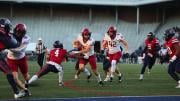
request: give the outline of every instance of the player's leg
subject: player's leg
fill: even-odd
[[[7,59],[7,62],[12,71],[13,76],[17,84],[21,89],[25,90],[25,87],[23,83],[19,80],[18,73],[18,60]]]
[[[100,74],[97,69],[96,61],[96,57],[93,55],[94,56],[90,56],[89,59],[89,63],[91,67],[91,68],[95,75],[99,84],[102,85],[103,85],[103,84]]]
[[[63,79],[64,71],[62,66],[58,64],[54,65],[49,64],[49,66],[48,67],[50,72],[58,73],[59,79],[58,77],[58,82],[59,86],[63,86]]]
[[[117,67],[115,71],[118,77],[118,82],[122,82],[122,74],[118,69]]]
[[[117,61],[116,60],[112,60],[111,63],[111,68],[110,73],[111,71],[110,78],[110,82],[112,82],[114,76],[115,68],[116,70],[116,65]]]
[[[87,80],[89,83],[89,78],[90,80],[91,75],[90,71],[85,67],[84,66],[84,71],[83,71],[86,76],[87,74]],[[75,67],[76,72],[75,75],[75,79],[78,79],[78,74],[77,76],[79,67],[79,61],[77,61]]]
[[[43,76],[44,75],[48,74],[50,71],[50,66],[51,65],[47,64],[43,66],[42,69],[39,70],[36,74],[32,76],[28,83],[30,84],[35,81],[39,78]]]
[[[77,72],[75,76],[75,79],[78,79],[81,72],[84,72],[85,64],[81,63],[79,63],[79,70],[78,68]]]
[[[7,59],[7,62],[12,71],[13,76],[17,84],[21,89],[26,90],[28,89],[26,88],[25,87],[23,83],[22,83],[18,76],[18,68],[19,64],[18,66],[19,62],[18,64],[19,60],[17,60]]]
[[[19,63],[17,64],[19,64],[19,68],[22,74],[25,81],[25,85],[24,83],[26,89],[24,89],[25,95],[26,96],[30,96],[31,94],[28,89],[28,82],[30,78],[30,76],[28,72],[28,67],[27,58],[26,57],[22,58],[20,61],[19,59]]]
[[[106,82],[109,81],[110,78],[108,72],[110,71],[106,70],[103,69],[106,77],[105,77],[104,81]]]
[[[111,69],[110,82],[112,82],[114,75],[115,72],[117,67],[117,64],[122,55],[121,52],[116,52],[118,53],[113,54],[111,58],[112,59],[111,64]],[[121,76],[121,74],[118,70],[119,75],[117,76]]]
[[[43,65],[43,61],[42,58],[43,54],[38,54],[37,61],[37,62],[40,67],[41,69]]]
[[[176,65],[176,61],[177,63],[176,59],[174,62],[170,62],[168,68],[168,72],[171,77],[176,81],[178,81],[176,82],[180,83],[179,80],[180,82],[180,79],[178,75],[177,75],[175,71]]]
[[[58,71],[59,79],[59,86],[63,86],[63,80],[64,70],[63,70],[59,72]]]
[[[149,59],[148,55],[145,55],[144,61],[143,62],[143,66],[142,66],[140,75],[139,80],[143,80],[144,76],[144,73],[149,61]]]
[[[175,69],[176,72],[179,73],[180,73],[180,58],[179,58],[174,62],[176,62]],[[176,88],[180,88],[180,77],[178,75],[179,78],[178,83],[176,87]]]
[[[148,74],[150,74],[150,72],[156,61],[156,57],[153,57],[149,59],[148,70]]]
[[[180,58],[178,58],[177,61],[175,68],[175,71],[180,74]]]
[[[105,73],[106,77],[104,80],[106,82],[110,80],[110,73],[111,63],[109,59],[109,57],[105,57],[103,63],[103,69]]]
[[[78,68],[77,72],[75,76],[75,79],[78,79],[81,72],[84,72],[85,65],[86,65],[88,61],[82,58],[80,59],[79,60],[79,70]]]
[[[103,67],[104,73],[105,71],[106,78],[103,80],[106,82],[110,80],[110,71],[111,65],[108,67]]]
[[[10,68],[7,64],[5,60],[1,59],[0,60],[0,70],[5,73],[7,78],[8,82],[13,90],[14,94],[14,98],[16,99],[24,96],[22,95],[24,94],[19,93],[19,91],[16,83],[12,74],[12,72]]]
[[[79,60],[76,62],[75,69],[76,70],[74,78],[77,79],[78,79],[77,72],[78,74],[79,66]]]

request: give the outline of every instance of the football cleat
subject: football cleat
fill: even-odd
[[[119,83],[122,82],[122,76],[118,76],[118,81]]]
[[[64,83],[63,82],[59,82],[59,86],[64,86]]]
[[[106,76],[106,79],[105,77],[104,82],[110,81],[110,77]]]
[[[14,98],[16,99],[24,97],[25,93],[21,92],[17,93],[19,94],[14,94]]]
[[[141,74],[139,78],[140,81],[144,80],[143,79],[143,75]]]
[[[32,95],[30,91],[27,89],[28,90],[24,90],[24,96],[31,96]]]
[[[101,80],[99,83],[100,86],[103,86],[104,84]]]
[[[74,77],[76,81],[79,77],[77,76],[79,75],[76,75]]]
[[[92,75],[91,73],[88,77],[87,75],[87,82],[90,82],[90,79]]]
[[[180,88],[180,84],[179,84],[174,88]]]
[[[113,77],[110,77],[110,82],[114,81],[113,80]]]

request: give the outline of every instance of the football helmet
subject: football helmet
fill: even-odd
[[[18,36],[23,37],[26,33],[27,29],[25,24],[20,23],[16,25],[14,29],[14,33]]]
[[[164,33],[164,37],[165,41],[167,41],[173,37],[175,35],[175,31],[172,29],[167,29]]]
[[[63,48],[63,44],[59,42],[61,41],[58,40],[54,42],[53,47],[56,48],[61,48],[62,49]]]
[[[0,31],[6,34],[7,34],[11,31],[12,25],[11,21],[9,19],[3,18],[1,19],[0,20]]]
[[[153,32],[149,32],[147,36],[149,38],[147,39],[151,41],[152,39],[153,41],[154,36]]]
[[[84,28],[81,33],[82,33],[83,38],[88,39],[91,37],[91,33],[88,28]]]
[[[110,26],[107,32],[109,35],[111,33],[116,34],[117,30],[117,28],[113,26]]]

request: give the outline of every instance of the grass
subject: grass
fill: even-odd
[[[150,74],[145,73],[145,77],[143,81],[138,81],[140,70],[142,65],[136,64],[118,64],[119,69],[120,69],[123,74],[123,82],[118,84],[117,80],[117,76],[112,83],[109,82],[105,83],[105,87],[100,87],[98,84],[96,79],[94,75],[92,76],[90,84],[86,82],[86,76],[82,73],[79,80],[74,80],[74,74],[75,72],[74,67],[75,63],[73,62],[66,62],[68,63],[63,63],[64,71],[64,81],[66,85],[67,86],[61,87],[58,86],[58,75],[54,73],[50,73],[41,78],[30,86],[30,91],[32,92],[32,96],[30,97],[25,97],[25,99],[32,98],[63,98],[84,97],[89,97],[110,96],[145,96],[166,95],[180,95],[179,89],[175,89],[176,83],[172,78],[168,75],[166,67],[161,65],[155,65],[152,70]],[[11,99],[13,98],[13,94],[8,83],[7,82],[5,75],[4,76],[2,72],[0,72],[1,77],[0,80],[0,99]],[[29,61],[29,71],[31,76],[36,73],[39,69],[38,64],[34,61]],[[97,65],[103,79],[105,78],[104,72],[103,72],[101,63],[98,63]],[[88,67],[90,70],[89,66]]]

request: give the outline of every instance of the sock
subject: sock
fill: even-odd
[[[109,78],[111,76],[107,74],[106,77],[107,78]]]
[[[8,81],[12,88],[14,93],[17,94],[19,93],[19,91],[17,87],[17,85],[12,74],[7,74],[6,76]]]
[[[112,60],[111,65],[111,72],[114,73],[116,68],[116,60]]]
[[[123,75],[120,73],[117,75],[120,77]]]
[[[98,82],[102,81],[100,74],[97,75],[99,76],[96,76]]]
[[[114,76],[112,72],[110,75],[110,77],[112,77],[113,79]]]
[[[26,80],[25,83],[25,88],[29,89],[28,88],[28,80]]]
[[[59,83],[63,82],[63,77],[64,71],[62,71],[58,73],[59,75]]]
[[[90,74],[89,70],[85,67],[84,71],[85,75],[89,76]]]
[[[30,84],[38,79],[38,76],[36,75],[34,75],[29,81],[28,83]]]

